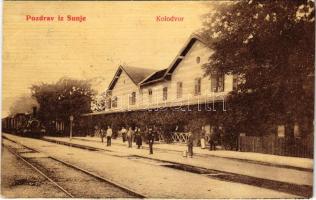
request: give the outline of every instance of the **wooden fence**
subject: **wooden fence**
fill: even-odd
[[[287,138],[279,138],[275,136],[253,137],[255,136],[241,136],[239,139],[239,151],[248,152],[254,152],[277,155],[288,156],[302,157],[313,158],[313,139],[309,138],[304,139],[296,138],[291,139]]]

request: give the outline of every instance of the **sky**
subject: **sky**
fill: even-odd
[[[90,2],[84,1],[71,2],[67,1],[24,1],[4,1],[3,59],[2,116],[6,116],[9,112],[10,108],[20,96],[30,95],[30,85],[43,82],[52,83],[65,76],[80,79],[98,79],[93,88],[99,91],[105,91],[120,63],[138,67],[157,69],[167,68],[191,34],[202,27],[202,15],[212,10],[214,2],[196,1],[155,2],[133,1],[94,1]],[[166,22],[156,21],[156,16],[169,16],[184,17],[182,22]],[[55,17],[53,21],[35,21],[27,20],[27,15],[34,17],[46,16]],[[75,21],[67,21],[67,15],[86,17],[86,21],[81,22]],[[58,15],[65,17],[63,22],[57,20]]]

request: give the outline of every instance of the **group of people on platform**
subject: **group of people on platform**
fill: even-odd
[[[151,128],[147,128],[143,131],[138,127],[133,128],[131,127],[125,128],[123,126],[119,132],[122,137],[123,143],[127,142],[128,148],[132,148],[132,143],[135,142],[139,150],[143,144],[143,140],[146,140],[149,146],[149,154],[153,154],[153,145],[155,140],[157,136],[156,129]],[[209,150],[216,150],[216,145],[218,144],[218,140],[221,131],[218,127],[214,127],[211,134],[206,137],[206,132],[203,126],[200,133],[200,145],[202,149],[206,148],[206,141],[209,145]],[[111,146],[111,140],[113,133],[112,127],[108,125],[106,129],[97,127],[96,125],[95,130],[95,135],[100,135],[102,144],[104,142],[104,138],[106,136],[107,146]],[[188,156],[193,157],[194,135],[190,129],[187,135],[187,145],[188,149],[185,152],[185,156],[190,155]]]
[[[205,149],[206,147],[206,139],[209,144],[209,150],[216,150],[216,146],[219,142],[219,138],[221,137],[221,129],[217,128],[219,127],[214,127],[212,131],[212,134],[209,134],[209,137],[206,137],[206,132],[204,127],[202,125],[202,128],[200,134],[200,145],[202,149]],[[193,156],[194,137],[191,131],[188,132],[187,141],[187,145],[188,149],[187,151],[190,157],[194,157]],[[185,156],[187,156],[186,154]]]
[[[123,143],[128,142],[128,147],[131,148],[132,146],[132,144],[133,140],[136,144],[138,149],[140,149],[142,146],[143,140],[146,139],[147,139],[147,143],[149,144],[149,148],[150,154],[153,154],[153,146],[155,139],[155,134],[152,128],[148,128],[145,132],[146,133],[141,132],[140,128],[136,127],[134,129],[131,127],[128,128],[128,130],[123,127],[121,127],[123,128],[119,131],[122,136]]]
[[[107,146],[111,146],[111,141],[113,133],[113,131],[111,127],[112,126],[107,126],[107,128],[103,128],[98,126],[95,126],[95,135],[99,135],[101,139],[102,144],[104,141],[104,137],[106,137],[107,142]]]
[[[136,127],[134,128],[130,127],[127,129],[123,126],[119,132],[121,134],[123,142],[124,144],[127,140],[128,148],[132,148],[132,143],[135,142],[139,150],[142,146],[144,138],[145,139],[147,139],[147,143],[149,144],[149,154],[153,154],[153,146],[156,136],[155,132],[152,128],[148,128],[144,135],[143,132],[141,132],[140,128]],[[95,135],[100,135],[102,144],[104,141],[104,137],[106,137],[107,141],[107,146],[111,146],[111,140],[113,133],[111,126],[108,126],[106,130],[97,126],[95,126]]]

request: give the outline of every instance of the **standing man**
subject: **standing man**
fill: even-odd
[[[126,140],[126,136],[127,130],[124,128],[126,127],[122,127],[121,131],[123,142],[124,144]]]
[[[132,148],[132,142],[134,131],[133,132],[132,127],[129,127],[129,129],[127,133],[128,147],[128,148]]]
[[[113,133],[111,128],[109,125],[108,128],[106,132],[107,142],[107,146],[111,146],[111,141],[112,133]]]
[[[100,126],[96,125],[94,127],[94,136],[97,137],[99,133],[99,127]]]
[[[152,128],[149,128],[147,138],[148,138],[149,150],[150,150],[149,154],[153,154],[153,146],[155,138],[155,134],[153,133]]]
[[[214,126],[212,130],[213,130],[211,134],[210,135],[209,140],[210,150],[209,148],[210,152],[212,150],[216,150],[216,140],[217,128],[215,127]]]
[[[136,143],[136,133],[138,129],[138,127],[136,125],[133,133],[134,133],[133,136],[132,140],[133,139],[132,141]]]
[[[193,156],[193,142],[194,140],[193,135],[191,131],[189,131],[187,143],[189,156],[192,158]]]
[[[104,140],[105,132],[104,128],[106,127],[103,127],[105,126],[101,127],[99,134],[100,132],[101,141],[103,144]]]

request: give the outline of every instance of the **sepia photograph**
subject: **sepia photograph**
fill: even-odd
[[[220,1],[61,1],[45,0],[41,1],[5,0],[3,4],[2,53],[1,194],[1,198],[60,198],[145,199],[306,199],[313,198],[313,189],[315,80],[315,0],[278,0],[272,1],[252,0]]]

